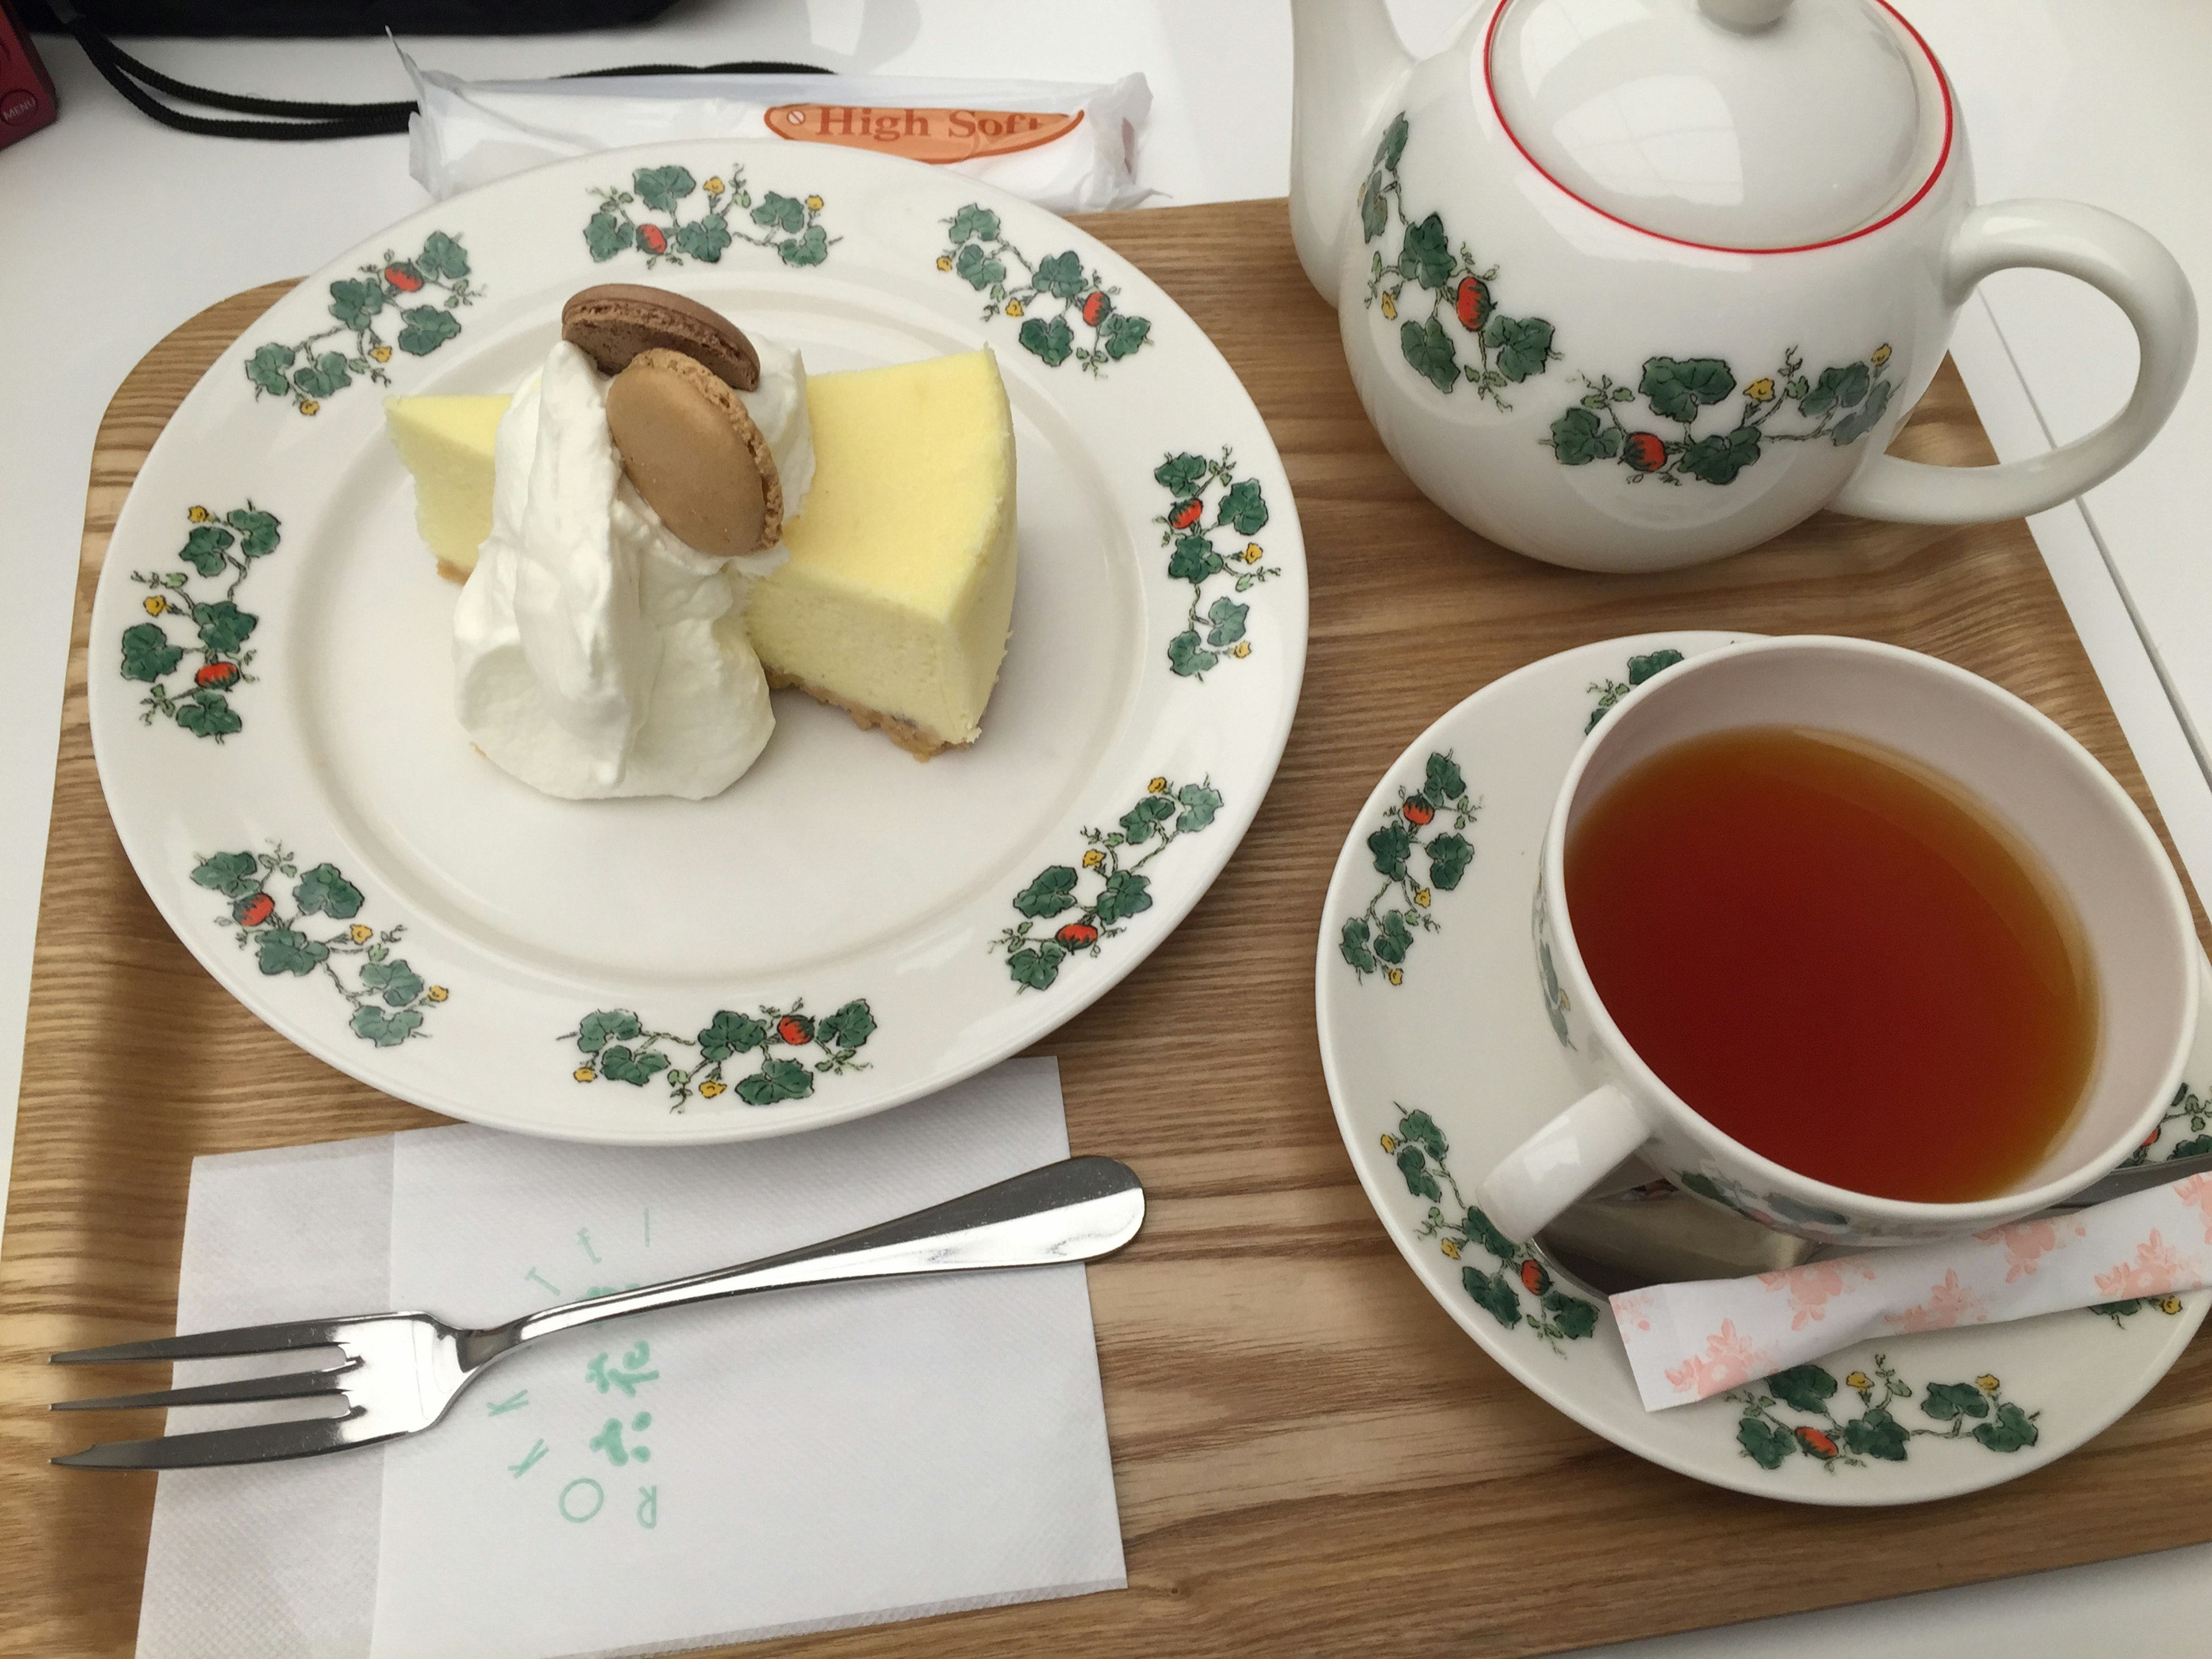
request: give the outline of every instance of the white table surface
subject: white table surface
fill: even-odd
[[[192,313],[244,288],[303,273],[422,203],[397,137],[301,146],[202,140],[161,129],[122,103],[64,39],[40,40],[65,112],[60,125],[0,154],[0,563],[15,617],[0,681],[0,1150],[11,1138],[77,547],[93,435],[121,377],[165,333]],[[1141,70],[1156,95],[1139,175],[1179,204],[1279,195],[1286,189],[1290,47],[1283,0],[1127,0],[1115,7],[1035,0],[1018,10],[976,1],[848,0],[688,0],[649,30],[528,40],[410,40],[423,64],[477,76],[550,74],[634,61],[789,58],[849,72],[1100,80]],[[2166,240],[2212,297],[2212,188],[2200,159],[2212,130],[2212,6],[2197,0],[1899,0],[1951,70],[1972,133],[1982,196],[2066,194],[2128,214]],[[2206,516],[2187,495],[2212,441],[2212,374],[2201,374],[2167,430],[2128,473],[2032,526],[2193,877],[2212,888],[2212,793],[2191,732],[2212,730],[2212,654],[2197,645],[2212,611]],[[2136,1659],[2200,1659],[2212,1642],[2212,1546],[1603,1650],[1617,1659],[1857,1659],[2124,1653]],[[2116,309],[2060,278],[2016,272],[1996,279],[1963,315],[1954,349],[2000,455],[2010,459],[2086,430],[2120,404],[2134,369],[2135,345]],[[404,98],[409,89],[387,46],[362,42],[152,42],[141,55],[178,77],[267,95],[352,100]],[[1463,0],[1392,0],[1409,46],[1423,51],[1452,30]],[[130,1084],[158,1111],[159,1079]]]

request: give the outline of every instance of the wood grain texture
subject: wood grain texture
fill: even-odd
[[[1905,1592],[2212,1539],[2212,1359],[2200,1341],[2140,1408],[2072,1458],[1993,1492],[1904,1510],[1816,1510],[1710,1489],[1623,1454],[1532,1397],[1465,1338],[1406,1269],[1362,1197],[1328,1111],[1314,1031],[1311,965],[1328,872],[1374,779],[1442,711],[1509,670],[1589,640],[1663,628],[1853,633],[1931,651],[2012,688],[2073,730],[2151,811],[2141,779],[2024,526],[1921,530],[1825,516],[1726,564],[1645,578],[1597,577],[1537,565],[1486,544],[1427,505],[1382,453],[1352,393],[1328,314],[1298,274],[1280,202],[1106,216],[1087,225],[1155,276],[1209,331],[1252,391],[1283,453],[1307,537],[1314,620],[1306,689],[1281,771],[1245,843],[1203,903],[1139,972],[1043,1046],[1060,1057],[1073,1146],[1131,1160],[1153,1197],[1143,1237],[1090,1276],[1130,1579],[1128,1591],[761,1645],[807,1656],[1531,1653]],[[43,1462],[77,1442],[40,1408],[58,1385],[41,1361],[51,1350],[170,1330],[189,1162],[194,1155],[387,1132],[437,1121],[339,1075],[277,1038],[204,975],[160,921],[122,857],[94,777],[85,716],[87,608],[116,511],[146,450],[197,375],[284,289],[276,284],[213,307],[166,339],[124,383],[100,430],[88,503],[0,1294],[0,1654],[126,1655],[132,1646],[154,1478],[82,1476]],[[1947,364],[1897,447],[1917,459],[1977,464],[1992,458],[1956,374]]]

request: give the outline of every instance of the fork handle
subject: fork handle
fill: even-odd
[[[1145,1195],[1134,1170],[1111,1158],[1085,1156],[1045,1166],[939,1205],[825,1242],[745,1264],[547,1309],[491,1331],[478,1333],[483,1351],[467,1356],[471,1370],[517,1345],[576,1328],[651,1310],[773,1289],[848,1280],[1085,1261],[1109,1254],[1133,1238],[1145,1216]]]

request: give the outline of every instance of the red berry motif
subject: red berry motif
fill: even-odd
[[[2150,1146],[2157,1141],[2162,1131],[2162,1125],[2154,1127],[2139,1145],[2139,1148]]]
[[[424,277],[411,265],[405,263],[397,263],[386,267],[383,273],[384,278],[392,287],[405,293],[415,293],[424,288]]]
[[[1549,1289],[1551,1282],[1547,1270],[1534,1259],[1523,1261],[1519,1269],[1519,1278],[1525,1289],[1532,1295],[1541,1295]]]
[[[659,227],[649,223],[638,228],[637,240],[649,253],[656,256],[665,253],[668,245],[666,234]]]
[[[1401,814],[1407,821],[1417,826],[1425,826],[1434,819],[1435,809],[1424,795],[1416,794],[1407,799],[1401,806]]]
[[[1190,528],[1202,514],[1204,506],[1199,499],[1194,498],[1177,503],[1171,512],[1169,520],[1172,528],[1179,531]]]
[[[239,900],[234,907],[234,919],[246,927],[258,927],[269,920],[275,908],[273,899],[265,893],[257,893]]]
[[[1492,299],[1487,285],[1479,277],[1469,276],[1463,278],[1456,288],[1454,310],[1462,326],[1470,331],[1479,331],[1492,312]]]
[[[194,677],[195,684],[201,688],[212,689],[225,687],[239,679],[240,671],[237,664],[225,661],[209,662],[197,671]]]
[[[814,1034],[813,1021],[804,1015],[788,1012],[776,1021],[776,1034],[783,1043],[792,1046],[801,1046],[812,1040]]]
[[[1623,459],[1638,473],[1650,473],[1664,465],[1667,456],[1663,441],[1656,434],[1646,432],[1632,434],[1626,441],[1623,448]]]
[[[1099,325],[1112,309],[1110,299],[1104,292],[1094,290],[1085,298],[1080,313],[1085,324],[1094,328]]]
[[[1058,930],[1054,936],[1056,942],[1071,950],[1086,949],[1097,943],[1100,932],[1095,926],[1081,921],[1074,921],[1065,925]]]
[[[1794,1436],[1808,1452],[1824,1462],[1832,1461],[1838,1455],[1838,1447],[1830,1436],[1819,1429],[1806,1425],[1796,1427]]]

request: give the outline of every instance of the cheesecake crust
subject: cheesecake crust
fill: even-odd
[[[797,689],[824,704],[844,710],[861,730],[880,729],[898,746],[920,761],[927,761],[949,750],[971,748],[974,739],[953,743],[908,720],[864,706],[830,693],[810,683],[763,665],[768,682],[772,690]]]

